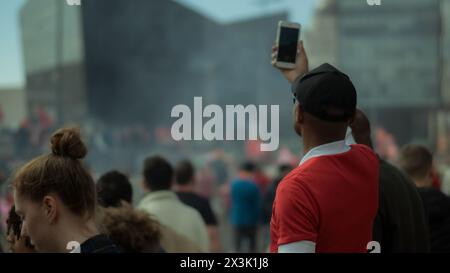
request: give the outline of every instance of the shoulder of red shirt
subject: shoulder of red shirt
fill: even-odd
[[[284,181],[292,180],[299,176],[308,171],[308,167],[312,164],[318,159],[322,157],[338,156],[339,154],[337,155],[326,155],[312,158],[307,161],[301,165],[298,166],[285,176],[280,183],[280,186],[282,186]],[[372,149],[365,145],[359,144],[354,144],[350,145],[351,149],[353,149],[345,153],[352,152],[356,152],[367,158],[369,160],[373,160],[378,166],[379,162],[379,158],[375,152]]]

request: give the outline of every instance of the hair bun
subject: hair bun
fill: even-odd
[[[87,149],[85,145],[81,139],[79,130],[75,128],[63,128],[54,133],[51,139],[51,149],[53,154],[57,156],[68,157],[72,159],[81,159],[85,157],[87,153]]]

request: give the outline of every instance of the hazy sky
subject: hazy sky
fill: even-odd
[[[195,3],[195,8],[198,8],[214,17],[215,15],[218,21],[222,20],[226,21],[228,20],[245,19],[246,15],[250,17],[255,16],[259,13],[268,13],[271,9],[279,11],[288,8],[290,12],[290,19],[307,25],[312,16],[316,0],[176,0],[180,2],[185,1]],[[19,10],[26,0],[8,0],[1,1],[0,16],[0,35],[1,39],[0,46],[0,87],[15,87],[24,85],[24,73],[22,55],[22,50],[19,26]]]
[[[1,1],[0,16],[0,35],[1,39],[0,46],[0,86],[21,86],[24,81],[23,73],[22,52],[20,42],[18,18],[18,11],[25,1],[26,0],[9,0],[5,1]]]
[[[307,24],[311,18],[315,0],[176,0],[174,1],[182,3],[198,11],[207,15],[218,23],[232,23],[236,21],[254,18],[266,14],[276,13],[282,11],[289,12],[290,19],[299,22],[303,24]]]

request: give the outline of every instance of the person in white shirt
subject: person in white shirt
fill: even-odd
[[[197,244],[203,252],[210,252],[208,235],[206,226],[200,214],[194,209],[182,203],[171,189],[174,175],[174,170],[168,161],[159,156],[154,156],[146,159],[144,162],[143,177],[144,175],[143,187],[147,194],[139,203],[137,208],[145,211],[151,215],[162,224],[171,228],[178,233],[185,236],[193,242]]]

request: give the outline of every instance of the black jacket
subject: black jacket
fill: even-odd
[[[429,252],[430,248],[429,234],[423,204],[419,194],[413,182],[401,171],[384,160],[380,160],[379,197],[379,209],[374,223],[373,234],[373,240],[380,243],[382,253],[402,253]]]
[[[431,252],[450,252],[450,198],[440,191],[436,189],[430,187],[428,188],[418,188],[420,194],[424,203],[426,213],[428,220],[430,230],[431,244]]]
[[[99,234],[87,240],[81,244],[81,253],[119,253],[123,252],[106,236],[107,235]]]

